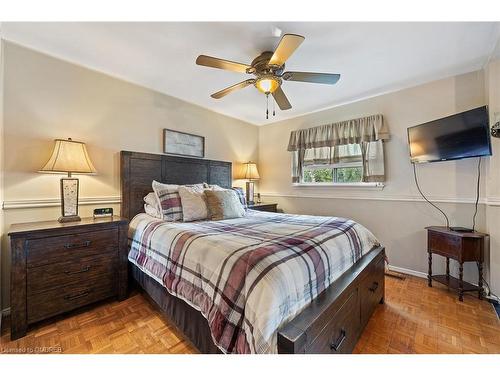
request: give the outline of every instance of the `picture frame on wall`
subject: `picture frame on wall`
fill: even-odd
[[[199,135],[187,133],[169,129],[163,129],[163,152],[166,154],[198,158],[205,158],[205,137]]]

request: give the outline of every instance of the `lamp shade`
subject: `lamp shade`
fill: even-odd
[[[68,139],[56,139],[53,151],[51,156],[44,166],[39,172],[56,173],[95,173],[96,171],[90,159],[84,143],[75,141]]]
[[[259,175],[256,163],[250,162],[248,162],[243,164],[243,168],[241,176],[240,179],[256,180],[260,179],[260,175]]]

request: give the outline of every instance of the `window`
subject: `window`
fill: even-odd
[[[361,157],[361,148],[359,144],[351,144],[332,147],[323,147],[307,150],[304,157],[304,164],[301,183],[357,183],[362,182],[362,174],[363,174]]]
[[[302,182],[307,183],[358,183],[362,181],[362,162],[352,162],[350,163],[339,163],[330,165],[312,166],[304,166]]]

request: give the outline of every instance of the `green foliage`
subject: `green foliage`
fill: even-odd
[[[337,175],[336,176],[336,182],[340,183],[344,183],[361,182],[362,178],[362,167],[348,167],[346,168],[337,168],[336,171]]]
[[[303,173],[303,182],[331,182],[344,183],[361,182],[362,178],[362,167],[343,167],[341,168],[331,168],[309,169],[305,169]]]
[[[304,173],[304,182],[332,182],[333,180],[333,170],[327,168],[321,169],[305,170]]]

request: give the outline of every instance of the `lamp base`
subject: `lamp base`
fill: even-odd
[[[252,181],[247,181],[246,184],[246,196],[247,204],[249,205],[253,205],[254,203],[254,182]]]
[[[80,221],[81,220],[78,214],[79,183],[79,180],[76,178],[62,178],[60,181],[61,203],[61,217],[57,220],[61,223]]]
[[[73,215],[75,216],[63,216],[59,217],[58,222],[63,223],[72,222],[81,221],[81,218],[77,215]]]

